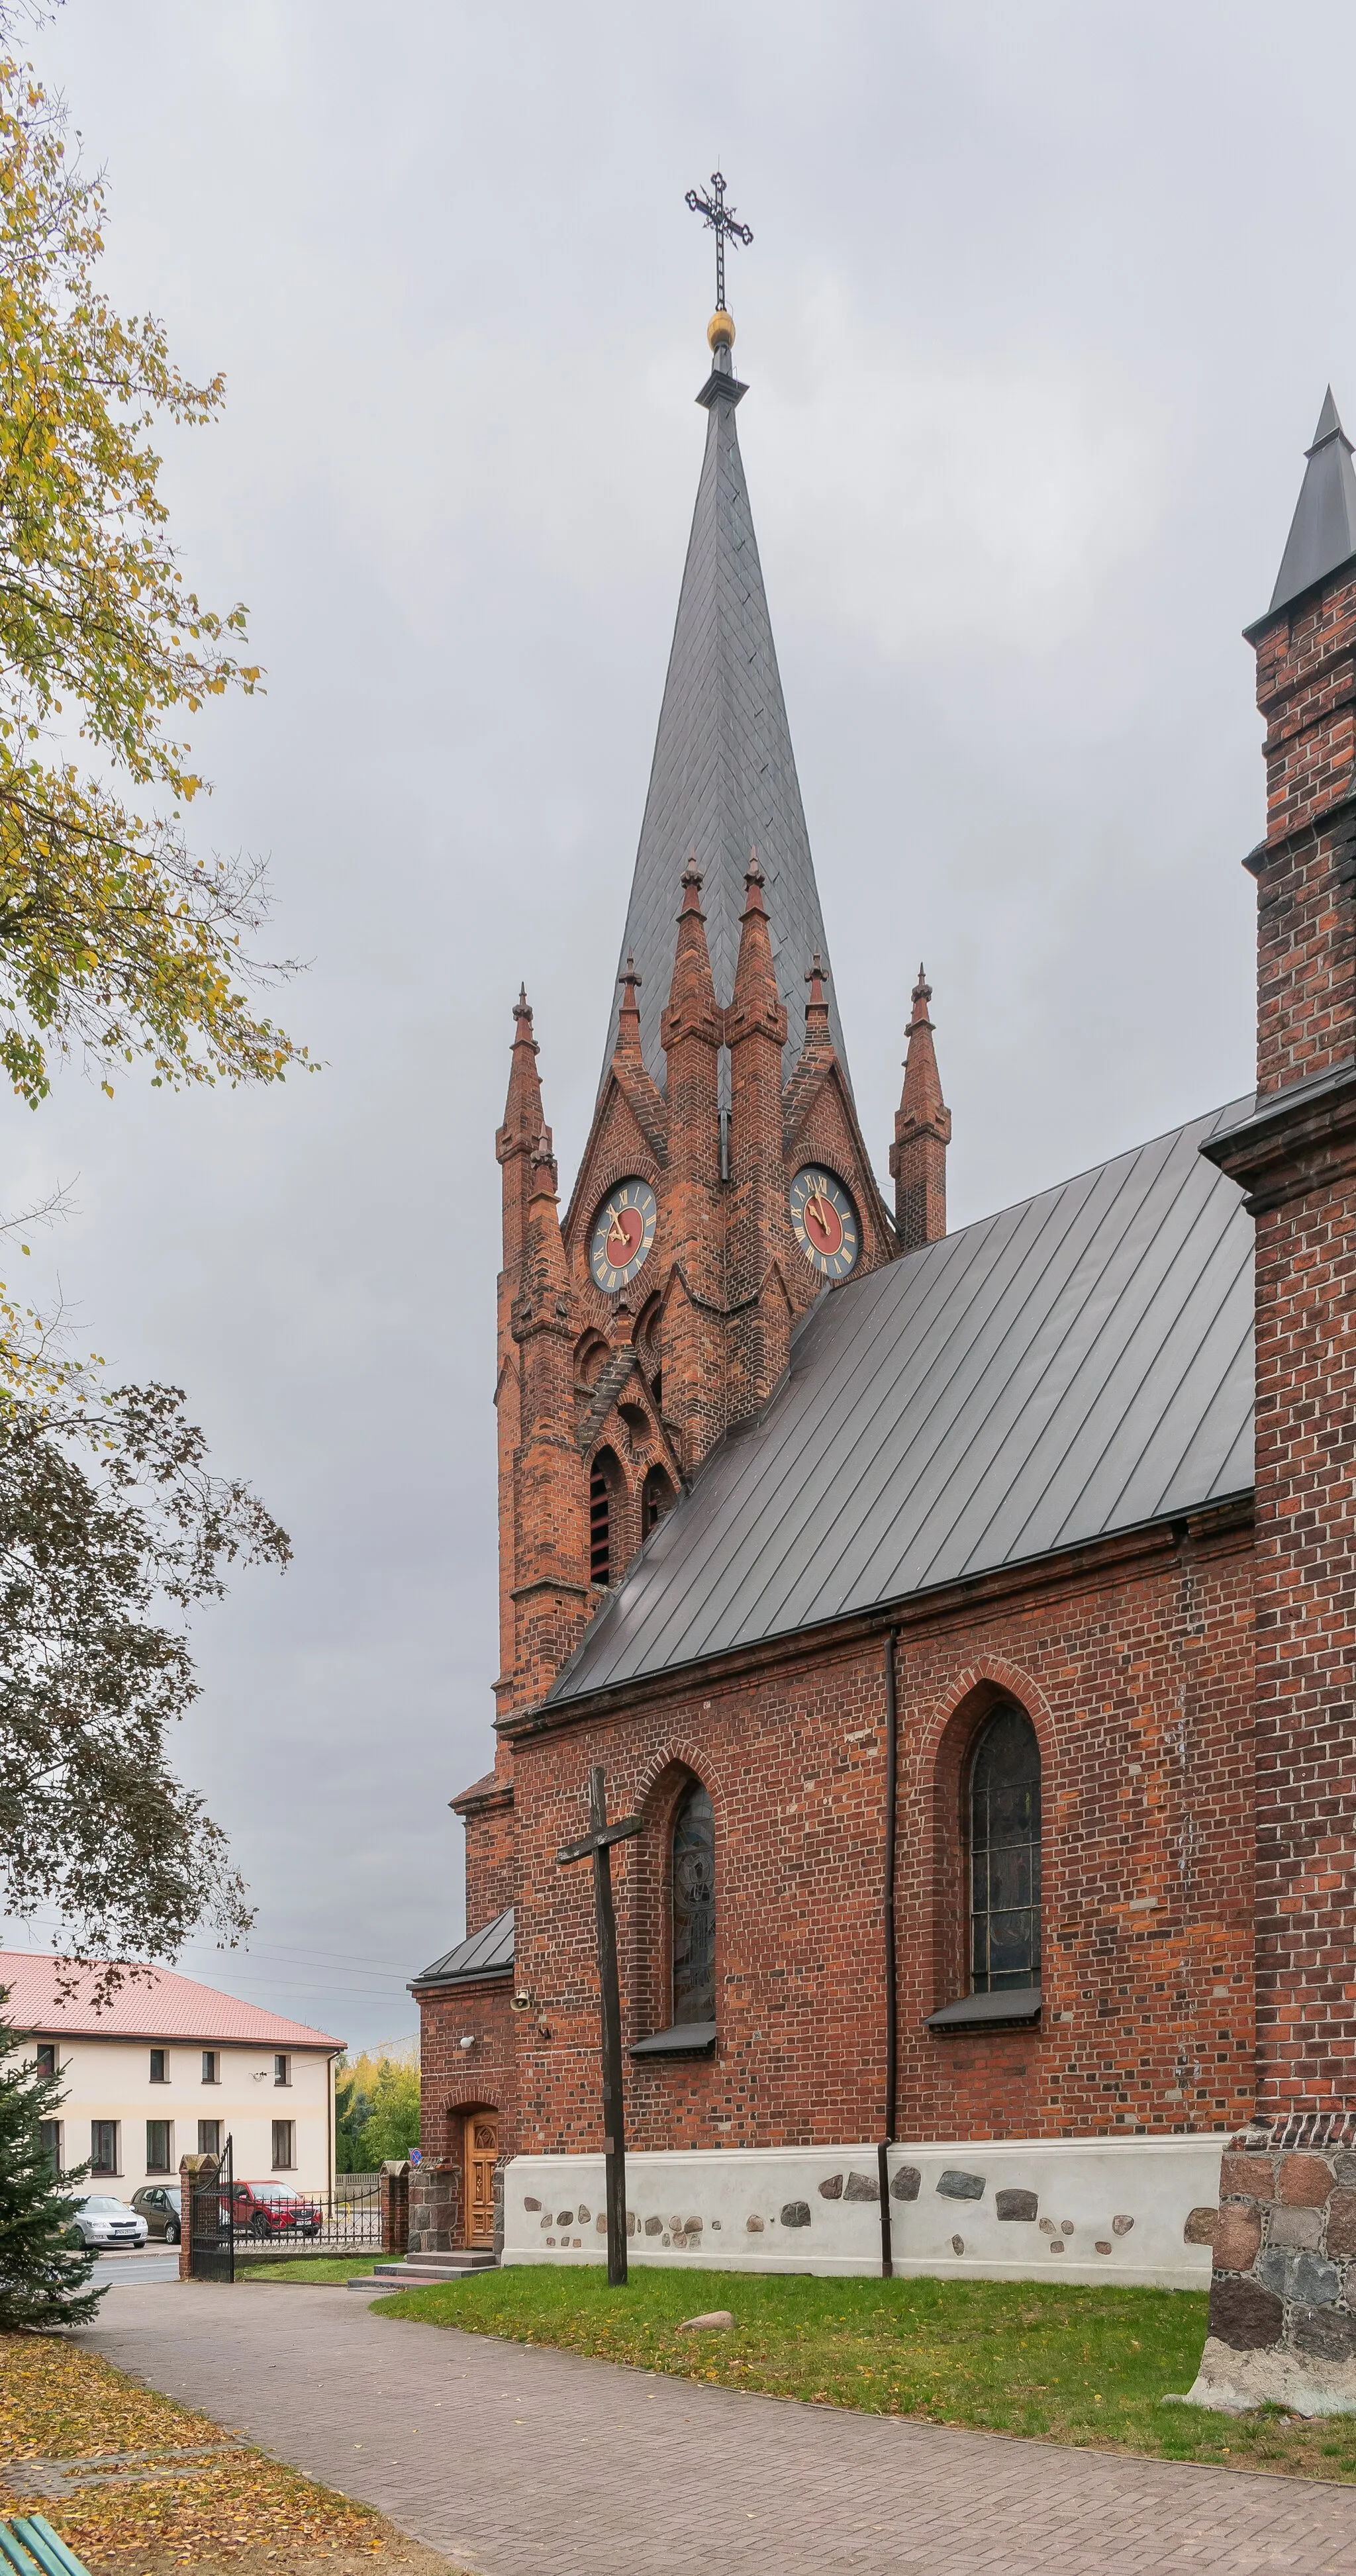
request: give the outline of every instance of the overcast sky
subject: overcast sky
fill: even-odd
[[[1266,607],[1326,381],[1356,415],[1349,169],[1356,24],[1349,7],[1015,0],[410,1],[400,10],[315,0],[72,0],[32,49],[111,179],[108,283],[126,307],[161,312],[182,365],[229,378],[225,423],[169,445],[165,478],[186,568],[207,598],[247,601],[269,696],[215,712],[196,739],[216,797],[192,817],[201,847],[271,852],[278,944],[313,961],[283,1013],[326,1068],[269,1096],[168,1099],[129,1077],[111,1104],[77,1073],[38,1116],[7,1111],[6,1201],[73,1179],[78,1211],[36,1260],[114,1372],[182,1383],[222,1465],[250,1474],[295,1539],[292,1571],[248,1576],[196,1629],[206,1694],[177,1749],[231,1835],[260,1911],[249,1957],[187,1952],[186,1969],[361,2043],[414,2027],[405,1980],[462,1930],[460,1831],[445,1801],[490,1763],[494,1627],[493,1340],[500,1119],[514,995],[526,976],[564,1182],[574,1173],[597,1073],[703,437],[711,242],[682,200],[719,162],[756,242],[731,260],[745,461],[858,1099],[883,1172],[912,976],[925,957],[953,1134],[950,1213],[959,1225],[1245,1090],[1252,1068],[1252,885],[1238,863],[1263,829],[1260,735],[1241,625]]]

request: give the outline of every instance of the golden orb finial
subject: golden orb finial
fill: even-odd
[[[713,314],[707,327],[708,344],[713,352],[719,347],[731,348],[735,338],[735,328],[732,317],[728,311],[721,307]]]

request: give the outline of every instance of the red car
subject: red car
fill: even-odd
[[[315,2203],[272,2185],[243,2182],[233,2184],[232,2201],[232,2223],[235,2234],[248,2234],[260,2239],[286,2234],[314,2237],[320,2233],[323,2213]]]

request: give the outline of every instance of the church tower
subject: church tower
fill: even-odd
[[[503,1176],[503,1255],[498,1306],[500,1673],[494,1689],[501,1719],[535,1708],[658,1521],[680,1499],[715,1444],[769,1401],[787,1372],[794,1328],[816,1302],[943,1230],[946,1114],[916,996],[904,1103],[889,1164],[910,1217],[902,1232],[885,1205],[857,1118],[735,420],[746,389],[733,370],[734,323],[721,297],[707,333],[711,367],[696,398],[706,414],[705,444],[595,1112],[567,1206],[560,1208],[532,1011],[523,992],[515,1006],[508,1098],[496,1145]],[[502,1743],[494,1775],[455,1802],[468,1827],[468,1881],[502,1894],[503,1870],[479,1870],[476,1838],[493,1827],[501,1851],[512,1800],[511,1755]]]

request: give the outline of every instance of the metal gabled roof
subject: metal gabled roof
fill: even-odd
[[[1250,1099],[1194,1122],[822,1297],[795,1335],[788,1378],[761,1416],[714,1451],[689,1493],[660,1523],[548,1694],[550,1706],[1198,1509],[1253,1487],[1253,1227],[1238,1187],[1203,1160],[1200,1145],[1250,1112]]]
[[[682,869],[692,853],[704,877],[702,901],[717,1000],[726,1004],[732,993],[751,847],[762,865],[780,995],[789,1016],[784,1066],[788,1074],[805,1040],[805,974],[815,950],[829,957],[736,427],[735,408],[744,390],[729,372],[728,352],[721,349],[702,397],[709,411],[705,447],[619,963],[633,955],[641,976],[640,1029],[643,1060],[661,1089],[666,1075],[659,1029],[672,978]],[[839,1061],[848,1072],[843,1034],[830,982],[830,1026]],[[604,1080],[616,1040],[618,1005],[614,999],[603,1066]]]
[[[514,1964],[514,1910],[510,1907],[475,1933],[465,1938],[411,1981],[412,1990],[431,1984],[442,1985],[511,1972]]]

